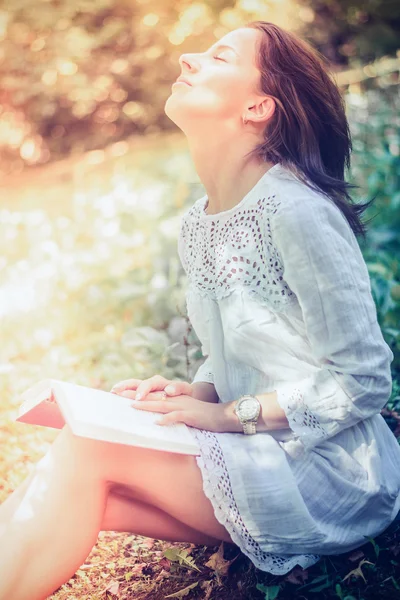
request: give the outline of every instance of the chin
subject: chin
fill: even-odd
[[[165,104],[164,107],[164,111],[167,117],[179,127],[180,127],[179,121],[180,121],[181,110],[176,105],[172,105],[169,101],[173,94],[171,94],[167,99]]]

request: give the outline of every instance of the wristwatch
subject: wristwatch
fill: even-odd
[[[257,397],[253,395],[248,394],[246,395],[242,395],[236,402],[234,412],[238,417],[243,427],[244,434],[256,434],[256,425],[261,409],[261,404]]]

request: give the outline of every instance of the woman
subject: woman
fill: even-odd
[[[365,231],[359,215],[367,205],[352,206],[344,178],[344,166],[349,163],[351,143],[341,95],[329,76],[321,57],[308,44],[271,23],[255,22],[227,34],[206,52],[181,56],[181,82],[174,85],[164,111],[186,134],[196,169],[207,191],[183,216],[178,245],[179,255],[188,277],[187,311],[207,357],[191,382],[168,381],[160,374],[145,380],[130,379],[115,386],[112,391],[138,400],[139,409],[160,411],[162,424],[184,421],[200,444],[201,454],[197,457],[103,443],[74,436],[66,425],[29,477],[0,507],[0,599],[44,599],[74,574],[94,546],[100,530],[127,531],[159,539],[214,545],[222,540],[237,544],[259,569],[282,575],[299,563],[303,568],[316,563],[322,554],[337,554],[359,546],[388,527],[400,508],[400,448],[380,413],[391,393],[390,363],[394,357],[379,328],[368,275],[355,235]]]

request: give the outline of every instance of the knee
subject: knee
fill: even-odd
[[[96,476],[100,474],[99,467],[101,463],[102,447],[100,442],[87,438],[82,437],[74,434],[67,423],[54,441],[51,448],[53,456],[60,468],[68,469],[72,469],[75,475],[81,474],[85,476],[91,475]]]

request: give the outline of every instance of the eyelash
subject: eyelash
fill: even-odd
[[[220,60],[224,62],[225,62],[227,61],[223,59],[218,57],[219,56],[213,56],[213,58],[217,59],[215,60]]]

